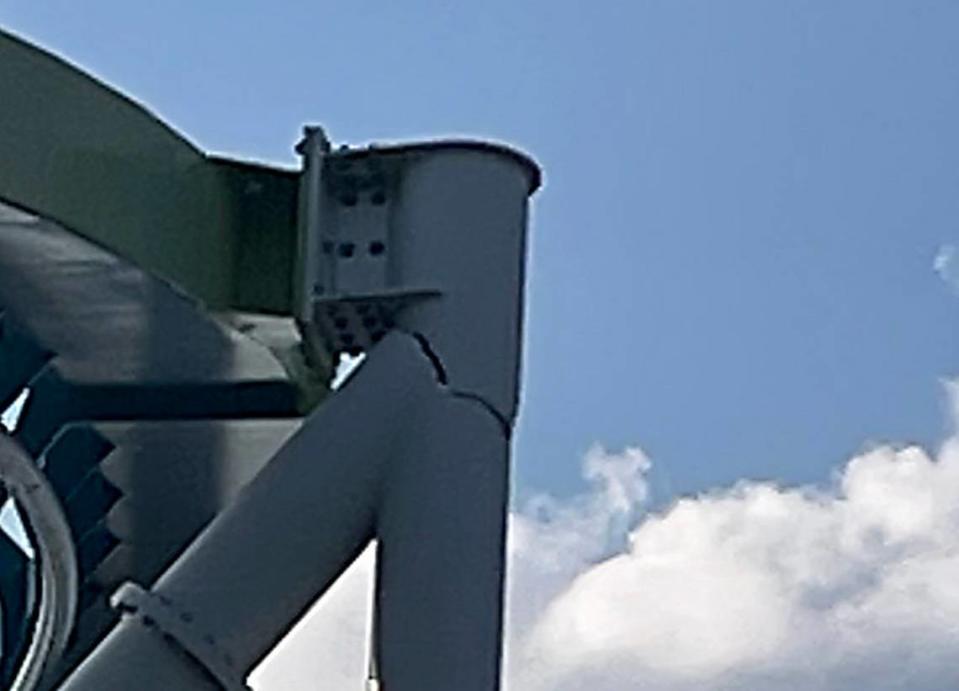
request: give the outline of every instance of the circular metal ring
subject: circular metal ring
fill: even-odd
[[[28,454],[5,432],[0,431],[0,482],[21,510],[25,530],[34,548],[37,570],[38,589],[40,596],[28,647],[9,691],[35,691],[59,660],[67,644],[76,616],[78,593],[78,572],[76,551],[70,528],[59,500],[42,471]]]

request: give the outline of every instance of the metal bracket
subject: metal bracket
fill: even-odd
[[[539,170],[531,160],[508,147],[482,142],[455,140],[404,145],[332,148],[322,128],[307,127],[297,150],[303,158],[300,192],[298,269],[294,285],[297,321],[313,359],[332,364],[341,353],[358,354],[369,349],[392,328],[427,339],[448,373],[450,388],[486,402],[500,418],[512,423],[516,412],[522,314],[523,267],[517,257],[524,257],[527,197],[539,184]]]
[[[200,633],[192,614],[177,607],[168,597],[152,593],[129,581],[121,586],[110,599],[111,606],[120,613],[134,618],[143,626],[158,630],[165,639],[180,649],[201,666],[227,691],[251,691],[245,682],[244,674],[236,669],[230,655],[220,649],[212,635]]]
[[[402,242],[402,232],[395,221],[403,162],[402,158],[376,149],[352,150],[344,146],[333,152],[322,128],[308,127],[297,149],[304,161],[300,192],[300,264],[295,289],[298,320],[306,338],[324,357],[335,358],[339,353],[358,354],[369,349],[394,327],[397,314],[412,303],[441,295],[439,290],[405,285],[400,259],[394,248]]]

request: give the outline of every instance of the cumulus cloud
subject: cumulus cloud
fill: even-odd
[[[597,446],[586,455],[583,468],[589,490],[567,501],[539,495],[510,516],[510,567],[506,673],[508,691],[739,690],[877,690],[942,691],[959,685],[959,438],[951,438],[935,455],[915,446],[878,446],[852,458],[825,487],[785,487],[763,482],[746,482],[680,500],[667,510],[644,515],[650,460],[636,447],[613,454]],[[258,691],[361,688],[372,557],[368,555],[257,674]]]
[[[507,633],[510,643],[521,641],[549,604],[566,589],[575,578],[622,547],[627,532],[647,498],[648,489],[645,477],[651,463],[640,449],[629,448],[618,454],[610,454],[598,444],[587,453],[583,463],[583,476],[590,486],[589,491],[570,499],[559,500],[548,494],[539,494],[532,497],[521,510],[511,513],[509,520],[509,539]]]
[[[749,482],[680,501],[664,513],[647,517],[630,533],[628,549],[582,571],[546,608],[512,654],[510,686],[518,691],[558,691],[622,689],[889,689],[941,691],[959,685],[959,592],[954,583],[959,570],[959,444],[952,439],[935,458],[917,447],[879,447],[849,461],[828,491]]]

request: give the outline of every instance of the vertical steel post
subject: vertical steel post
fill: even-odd
[[[438,149],[408,165],[402,178],[396,219],[406,283],[440,285],[443,297],[417,304],[398,317],[399,328],[417,335],[433,359],[442,393],[431,398],[418,412],[403,449],[402,460],[390,475],[378,523],[379,546],[376,629],[380,676],[387,691],[420,691],[424,689],[456,689],[460,691],[490,691],[499,687],[510,436],[517,408],[521,343],[527,199],[531,186],[530,169],[505,152],[476,147]]]
[[[379,678],[386,691],[410,691],[426,689],[469,691],[491,691],[499,689],[505,525],[508,491],[508,443],[498,422],[475,402],[437,395],[417,412],[415,428],[424,432],[404,449],[403,460],[392,472],[380,515],[375,610]]]
[[[229,507],[208,528],[149,592],[127,587],[116,599],[126,617],[63,687],[69,691],[242,688],[247,673],[375,535],[380,541],[376,600],[378,669],[386,691],[496,691],[499,680],[510,435],[517,410],[527,198],[538,185],[538,170],[528,159],[504,147],[464,141],[351,152],[350,158],[384,157],[392,197],[386,209],[369,214],[384,239],[370,242],[370,262],[389,260],[387,267],[357,265],[355,241],[348,251],[322,257],[356,281],[372,275],[383,292],[372,299],[407,302],[390,316],[392,333],[381,339],[353,380],[328,400]],[[338,232],[359,232],[352,198],[332,221],[344,223]],[[331,308],[330,281],[316,297],[316,314]],[[305,146],[317,166],[333,156],[322,146]],[[346,301],[371,298],[355,288],[331,298]],[[307,266],[300,276],[322,282],[321,272]]]

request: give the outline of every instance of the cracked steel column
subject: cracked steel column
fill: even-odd
[[[416,411],[401,457],[389,477],[379,517],[376,608],[377,670],[387,691],[439,690],[488,691],[499,688],[510,436],[517,411],[523,302],[527,196],[537,183],[537,170],[510,151],[474,146],[439,148],[417,154],[404,170],[397,195],[400,203],[393,226],[398,229],[399,264],[406,284],[438,286],[442,297],[420,301],[398,315],[397,328],[416,335],[435,367],[440,392]]]
[[[301,220],[303,231],[320,234],[307,243],[298,287],[300,319],[314,346],[330,354],[370,349],[368,360],[350,382],[322,405],[235,500],[147,592],[129,586],[115,597],[124,619],[62,688],[73,691],[243,688],[246,675],[374,537],[379,539],[376,609],[379,677],[386,691],[494,691],[499,688],[510,435],[517,410],[527,198],[540,182],[535,164],[508,148],[480,143],[453,142],[330,153],[320,132],[312,130],[301,148],[307,158],[302,194],[323,197],[301,205],[319,215]]]

